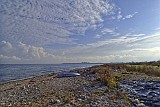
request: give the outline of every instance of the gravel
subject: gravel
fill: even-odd
[[[94,74],[89,71],[92,71],[88,68],[84,69],[80,69],[71,72],[77,72],[81,74],[80,76],[72,77],[57,78],[55,74],[50,74],[36,77],[23,80],[13,81],[6,83],[0,85],[0,107],[78,107],[128,107],[132,107],[133,106],[130,101],[125,98],[125,91],[123,88],[119,87],[112,89],[110,89],[105,85],[99,81],[97,81],[98,74]]]

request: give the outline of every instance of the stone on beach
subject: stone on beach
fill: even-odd
[[[12,87],[11,83],[12,84],[16,84],[14,82],[12,83],[13,82],[6,84],[0,86],[5,87],[0,89],[0,99],[1,103],[0,106],[7,106],[12,105],[17,107],[26,106],[51,106],[55,107],[60,106],[64,106],[68,107],[73,106],[92,106],[101,107],[110,106],[117,107],[121,105],[127,106],[123,103],[122,99],[120,99],[115,102],[114,102],[110,99],[108,97],[112,93],[106,93],[107,86],[106,86],[99,81],[95,81],[98,75],[96,74],[91,74],[82,69],[81,72],[76,71],[74,72],[69,72],[71,73],[67,75],[67,78],[56,78],[59,76],[66,77],[66,75],[60,75],[56,74],[52,76],[45,76],[35,77],[33,78],[20,81],[16,81],[17,85]],[[74,73],[74,77],[72,77]],[[12,92],[12,96],[10,96],[11,94]],[[6,102],[9,101],[11,102]]]

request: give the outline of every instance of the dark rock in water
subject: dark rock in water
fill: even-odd
[[[132,102],[137,105],[138,104],[140,103],[139,99],[136,99]]]
[[[145,97],[139,96],[139,99],[143,101],[152,101],[152,99]]]
[[[157,96],[157,93],[155,92],[150,92],[147,94],[154,97]]]
[[[145,89],[152,89],[153,88],[151,84],[146,84],[145,87]]]
[[[160,107],[160,101],[158,102],[153,104],[153,107]]]
[[[144,101],[143,103],[147,106],[151,107],[153,103],[152,101]]]

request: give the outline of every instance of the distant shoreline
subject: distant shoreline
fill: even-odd
[[[55,64],[7,64],[3,63],[5,64],[0,64],[1,65],[53,65],[66,64],[111,64],[109,63],[61,63],[57,64],[59,63]]]
[[[108,64],[106,63],[91,63],[87,62],[85,63],[81,62],[83,63],[61,63],[64,64]]]

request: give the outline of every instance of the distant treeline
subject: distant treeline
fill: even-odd
[[[126,64],[135,65],[149,65],[156,66],[160,66],[160,60],[156,61],[152,61],[146,62],[148,61],[144,62],[130,62]]]

